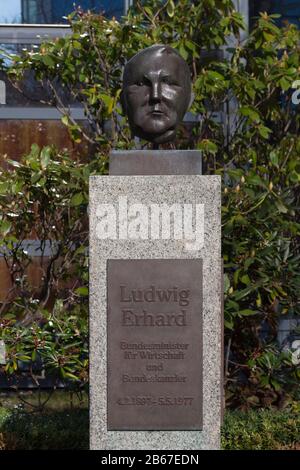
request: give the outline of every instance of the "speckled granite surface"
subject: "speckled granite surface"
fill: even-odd
[[[90,178],[90,203],[89,207],[90,221],[90,443],[91,449],[121,450],[126,449],[168,450],[220,449],[221,397],[221,337],[222,333],[221,302],[221,184],[219,176],[163,176],[94,176]],[[107,355],[107,331],[106,327],[107,305],[107,291],[106,280],[108,259],[162,259],[164,258],[203,259],[203,431],[107,431],[107,399],[106,395]],[[112,204],[117,207],[121,198],[127,198],[127,204],[195,204],[204,205],[204,244],[195,250],[187,249],[186,240],[141,239],[137,240],[115,239],[99,239],[99,221],[103,215],[99,209],[104,204]]]

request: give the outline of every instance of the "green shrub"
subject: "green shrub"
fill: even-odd
[[[46,412],[42,414],[36,414],[17,411],[4,411],[0,407],[0,450],[1,448],[1,438],[3,448],[11,450],[35,450],[42,449],[59,450],[88,449],[89,445],[89,421],[87,409],[79,409],[71,410]]]
[[[291,397],[299,396],[300,367],[292,364],[290,355],[281,353],[276,343],[277,325],[281,317],[288,314],[300,314],[300,251],[299,247],[300,165],[299,108],[292,103],[293,83],[300,79],[299,29],[294,25],[277,28],[274,16],[261,13],[253,30],[247,39],[241,41],[240,32],[244,25],[231,0],[203,0],[199,2],[184,0],[173,1],[147,0],[137,3],[120,22],[79,9],[69,16],[72,34],[54,41],[45,42],[40,48],[10,57],[10,67],[5,69],[12,83],[19,87],[28,72],[34,75],[49,96],[49,101],[61,111],[63,120],[75,142],[86,141],[91,147],[91,159],[97,172],[106,170],[105,163],[112,148],[133,148],[135,144],[123,116],[119,101],[123,64],[138,50],[155,43],[166,43],[177,49],[190,65],[195,98],[191,111],[202,117],[191,132],[184,128],[176,144],[178,148],[196,148],[202,150],[203,158],[208,173],[222,174],[224,185],[222,208],[225,306],[225,327],[227,404],[244,409],[269,405],[280,406]],[[40,167],[33,166],[29,194],[35,194],[37,190],[55,211],[58,205],[44,195],[45,180],[44,167],[48,165],[48,150],[40,158]],[[66,177],[67,187],[71,182],[70,191],[76,190],[71,199],[66,200],[65,215],[68,222],[67,204],[84,211],[86,207],[86,184],[73,187],[79,176],[74,169]],[[83,106],[87,117],[87,123],[76,122],[60,98],[62,89]],[[26,308],[42,309],[47,295],[37,300],[30,292],[26,298]],[[1,230],[6,237],[11,229],[10,210],[4,207]],[[216,60],[215,48],[225,49],[234,36],[235,42],[223,59]],[[220,124],[213,117],[215,111],[222,111],[225,118]],[[19,214],[19,227],[28,220],[27,211]],[[10,176],[12,189],[17,178],[17,171]],[[82,295],[82,291],[70,294],[72,301]],[[23,188],[21,183],[15,191],[15,199]],[[59,292],[54,292],[58,299],[66,298]],[[86,278],[81,286],[86,294]],[[82,263],[82,272],[86,274],[86,264]],[[61,222],[55,219],[55,231]],[[21,279],[16,271],[16,285]],[[42,212],[48,209],[43,201]],[[204,58],[203,49],[210,51]],[[73,265],[70,259],[69,273]],[[49,179],[48,190],[52,187]]]
[[[251,410],[247,412],[231,411],[226,413],[222,430],[222,448],[226,450],[255,450],[294,449],[300,450],[300,414],[286,411],[256,410]]]
[[[9,411],[0,407],[0,449],[23,450],[51,449],[55,450],[66,449],[88,449],[89,443],[89,418],[87,409],[78,409],[59,411],[49,411],[38,414],[21,411]],[[226,412],[222,432],[222,449],[227,450],[271,450],[294,449],[300,450],[300,412],[264,410],[252,410],[247,412],[230,411]]]
[[[87,202],[89,167],[72,160],[65,153],[56,151],[52,146],[41,149],[36,145],[32,145],[31,153],[18,162],[8,160],[9,169],[0,171],[0,251],[5,261],[12,285],[0,310],[0,340],[4,341],[6,348],[6,364],[0,366],[0,371],[9,374],[17,374],[24,366],[38,384],[35,363],[42,360],[45,370],[56,379],[69,380],[81,387],[88,382],[88,264],[87,260],[88,242]],[[21,244],[35,236],[40,252],[38,258]],[[38,285],[33,283],[28,274],[28,270],[33,264],[40,274]],[[46,254],[47,243],[50,244],[51,252]]]

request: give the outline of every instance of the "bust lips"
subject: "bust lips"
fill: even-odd
[[[156,120],[156,119],[160,120],[164,119],[167,126],[170,121],[175,118],[171,115],[174,113],[170,113],[170,111],[164,107],[160,106],[155,106],[146,114],[148,115],[150,120],[152,119]]]
[[[149,114],[153,116],[163,116],[167,115],[162,111],[158,110],[154,110],[149,113]]]
[[[132,123],[132,127],[134,134],[143,139],[151,141],[155,143],[162,143],[166,142],[170,140],[171,133],[176,133],[176,121],[174,117],[174,113],[168,111],[164,111],[160,109],[152,109],[144,115],[144,119],[141,119],[140,124],[136,125],[135,123]]]

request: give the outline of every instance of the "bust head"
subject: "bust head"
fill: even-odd
[[[124,110],[128,117],[130,126],[134,135],[157,144],[165,143],[174,139],[176,135],[176,131],[188,108],[191,100],[191,81],[189,68],[187,64],[177,51],[168,46],[162,45],[154,45],[143,50],[132,57],[125,66],[123,78],[123,88],[121,97]]]

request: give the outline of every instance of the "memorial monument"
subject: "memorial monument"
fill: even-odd
[[[177,51],[166,45],[154,45],[137,53],[125,66],[121,98],[133,135],[153,143],[153,150],[118,151],[110,155],[110,176],[94,176],[90,178],[90,438],[92,449],[127,450],[216,449],[220,448],[220,429],[222,410],[222,288],[220,198],[222,185],[218,176],[201,176],[201,153],[193,150],[160,150],[159,145],[173,140],[192,99],[189,67]]]

